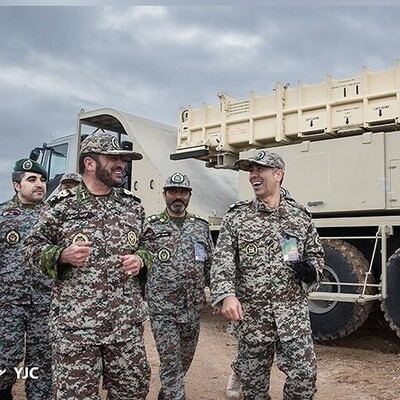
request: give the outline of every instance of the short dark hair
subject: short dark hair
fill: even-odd
[[[12,174],[12,183],[14,183],[15,182],[20,184],[26,172],[24,171],[13,171]]]
[[[99,158],[100,154],[92,152],[88,152],[90,153],[81,153],[79,157],[79,173],[82,174],[85,170],[84,160],[86,157],[90,157],[91,158],[97,162]]]
[[[22,179],[26,173],[25,171],[13,171],[12,174],[12,183],[16,183],[21,184]],[[18,193],[16,189],[14,188],[15,193]]]

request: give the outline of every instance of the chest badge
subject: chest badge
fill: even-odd
[[[258,248],[255,244],[251,243],[247,245],[245,249],[247,255],[249,256],[253,256],[257,254],[258,252]]]
[[[6,242],[10,245],[16,245],[20,240],[20,234],[16,231],[14,230],[10,230],[6,235]]]
[[[171,257],[171,254],[169,250],[165,248],[161,248],[158,253],[158,257],[159,261],[163,262],[167,262]]]
[[[136,245],[137,241],[137,236],[135,232],[131,230],[132,231],[129,231],[127,235],[129,245],[133,247]]]
[[[89,241],[88,237],[84,234],[80,232],[73,237],[72,243],[81,242],[89,242]]]

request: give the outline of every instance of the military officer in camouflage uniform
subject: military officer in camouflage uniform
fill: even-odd
[[[28,232],[36,222],[43,207],[46,190],[47,173],[39,164],[32,160],[24,158],[16,162],[12,176],[13,185],[16,193],[12,199],[0,205],[0,374],[0,400],[12,400],[12,387],[16,381],[17,375],[15,370],[24,360],[24,377],[26,370],[30,372],[25,381],[26,399],[31,400],[49,400],[51,395],[51,348],[49,340],[48,321],[50,305],[52,281],[42,273],[35,272],[27,268],[21,252],[22,243]]]
[[[271,366],[276,352],[278,368],[286,374],[283,400],[309,400],[314,396],[317,371],[310,326],[307,293],[319,284],[324,263],[322,246],[310,215],[305,208],[289,197],[283,195],[280,187],[284,176],[285,168],[284,162],[278,154],[262,150],[257,152],[253,158],[241,159],[235,163],[238,168],[249,172],[249,179],[256,197],[252,200],[239,202],[230,207],[223,221],[217,243],[211,274],[211,293],[213,306],[220,307],[223,315],[231,321],[238,340],[238,354],[232,364],[233,369],[240,379],[245,400],[270,400],[269,385]]]
[[[65,190],[66,189],[70,189],[77,186],[81,181],[82,179],[81,175],[75,172],[69,172],[71,173],[66,173],[61,176],[59,187],[59,191]]]
[[[189,178],[181,173],[175,173],[166,180],[163,193],[167,208],[160,214],[148,218],[154,233],[150,244],[153,254],[153,263],[148,279],[146,290],[152,330],[160,359],[160,367],[159,372],[161,383],[161,389],[157,399],[174,400],[185,400],[184,377],[193,359],[199,336],[200,326],[200,313],[205,303],[205,296],[204,289],[209,279],[209,270],[211,265],[213,246],[208,222],[197,215],[190,214],[186,210],[188,206],[192,191]]]
[[[152,261],[149,252],[140,246],[149,229],[140,200],[127,190],[115,187],[122,183],[126,160],[138,160],[142,158],[142,154],[121,149],[116,137],[106,133],[88,136],[81,144],[80,167],[82,182],[75,188],[62,191],[50,201],[50,206],[41,216],[40,221],[26,240],[24,251],[31,268],[38,267],[49,276],[55,279],[51,309],[51,331],[53,342],[53,399],[60,400],[84,399],[89,400],[99,399],[98,390],[101,374],[103,378],[103,384],[108,393],[107,399],[144,400],[149,392],[150,370],[144,346],[142,323],[147,316],[137,277],[140,269]]]

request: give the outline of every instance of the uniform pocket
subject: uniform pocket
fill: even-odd
[[[263,233],[253,234],[246,233],[242,234],[239,233],[238,240],[238,244],[239,262],[241,267],[252,268],[257,268],[260,264],[262,262],[264,250],[268,239]]]

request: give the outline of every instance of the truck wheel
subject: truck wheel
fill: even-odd
[[[400,249],[397,249],[395,253],[389,258],[387,265],[387,298],[382,301],[381,305],[381,309],[383,310],[385,319],[389,322],[390,327],[400,336]]]
[[[337,339],[346,336],[359,328],[366,320],[372,307],[372,302],[366,302],[362,304],[351,302],[309,300],[310,316],[313,336],[316,341],[323,341]],[[361,252],[353,246],[342,240],[326,240],[323,245],[325,253],[324,282],[341,283],[364,283],[365,275],[369,268],[368,262]],[[318,290],[323,291],[329,291],[333,293],[361,293],[363,288],[342,285],[324,285]],[[366,294],[371,294],[375,290],[372,288],[367,288]],[[372,283],[371,276],[368,283]]]

